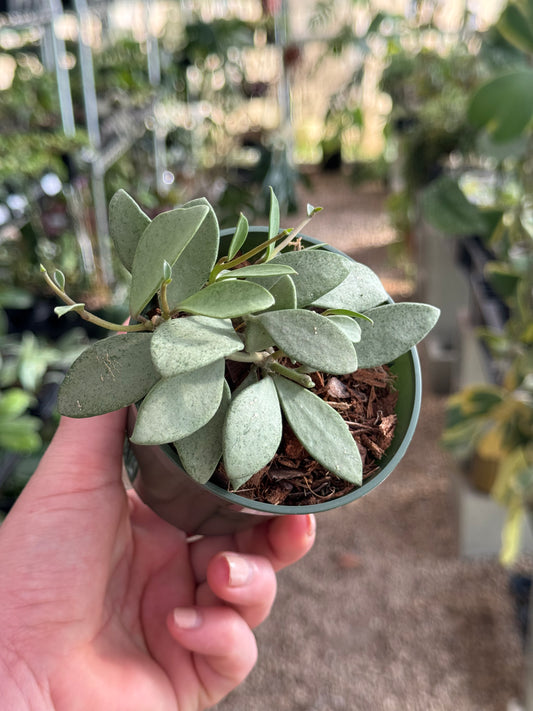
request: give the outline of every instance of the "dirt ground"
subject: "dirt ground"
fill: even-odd
[[[215,708],[219,711],[508,711],[523,697],[523,652],[508,587],[508,573],[493,559],[461,559],[458,555],[457,521],[450,474],[454,464],[438,445],[443,422],[444,400],[425,389],[419,426],[407,455],[389,479],[363,499],[319,517],[316,546],[305,559],[279,575],[279,592],[272,615],[257,631],[260,660],[245,683]],[[354,189],[340,176],[314,178],[314,188],[302,198],[326,208],[305,232],[328,241],[373,267],[383,278],[391,294],[405,296],[408,290],[402,272],[387,264],[387,246],[394,238],[383,209],[384,194],[380,188]]]

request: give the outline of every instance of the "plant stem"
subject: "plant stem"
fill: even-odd
[[[113,323],[99,317],[91,313],[85,309],[76,312],[84,319],[93,324],[111,331],[129,332],[144,331],[148,331],[153,330],[153,324],[149,321],[145,320],[143,323],[126,325]],[[51,278],[45,268],[41,265],[41,271],[46,282],[58,297],[67,305],[71,306],[77,303],[66,294],[63,290],[59,288]]]
[[[171,317],[171,315],[167,298],[167,293],[168,281],[163,281],[161,287],[159,297],[161,309],[161,315],[164,320],[169,320]]]
[[[218,275],[221,271],[231,269],[248,260],[262,251],[271,244],[284,237],[289,231],[284,230],[271,239],[265,241],[256,247],[241,255],[235,258],[229,262],[225,262],[221,260],[216,264],[211,273],[208,283],[213,283]]]
[[[268,360],[267,369],[291,380],[306,388],[311,388],[315,387],[315,383],[309,375],[298,372],[294,369],[289,368],[281,364],[275,360]]]

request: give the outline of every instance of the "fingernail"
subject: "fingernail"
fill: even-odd
[[[173,612],[173,619],[176,626],[182,629],[193,629],[199,627],[202,622],[202,615],[194,608],[176,608]]]
[[[254,569],[252,565],[243,557],[235,554],[225,554],[223,557],[228,566],[228,585],[231,587],[237,587],[245,585],[249,583],[253,577]]]
[[[307,533],[308,537],[312,537],[315,535],[316,529],[316,519],[314,515],[312,514],[308,514],[306,523],[307,525]]]

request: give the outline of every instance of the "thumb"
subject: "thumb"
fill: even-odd
[[[50,480],[46,482],[49,487],[60,488],[64,491],[71,491],[80,488],[93,488],[116,482],[121,473],[127,409],[124,409],[95,417],[78,419],[62,417],[58,429],[41,462],[35,475]]]

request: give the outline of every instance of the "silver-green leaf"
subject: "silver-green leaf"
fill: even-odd
[[[165,322],[156,329],[153,335],[151,349],[153,363],[161,376],[167,378],[182,373],[192,371],[237,351],[242,350],[244,346],[242,341],[235,331],[229,319],[216,319],[203,316],[190,316],[192,317],[173,319]]]
[[[186,472],[199,483],[204,484],[209,480],[222,456],[222,437],[223,425],[231,398],[231,390],[225,381],[221,401],[218,409],[214,416],[201,428],[187,437],[178,440],[174,443],[182,464]]]
[[[440,311],[430,304],[409,303],[388,304],[371,309],[365,313],[372,319],[373,324],[361,320],[361,339],[357,348],[359,367],[363,368],[374,367],[391,362],[422,340],[433,327],[438,319]]]
[[[140,239],[134,256],[132,268],[132,278],[130,290],[130,312],[133,317],[139,315],[161,285],[161,272],[163,259],[172,266],[190,243],[209,211],[207,206],[200,205],[189,208],[179,208],[157,215],[144,231]],[[177,280],[173,278],[172,285]]]
[[[297,308],[297,299],[296,288],[293,280],[288,274],[280,278],[269,290],[275,300],[274,305],[270,307],[270,310],[276,310],[293,309]]]
[[[200,369],[161,380],[149,391],[140,406],[131,440],[138,444],[152,445],[173,442],[188,436],[202,427],[215,415],[221,401],[224,385],[224,359],[220,359]]]
[[[275,375],[274,380],[284,414],[295,435],[308,453],[328,470],[341,478],[357,485],[362,484],[362,462],[358,447],[342,417],[329,405],[312,392],[285,378]]]
[[[357,312],[363,312],[387,301],[388,296],[377,275],[368,266],[355,262],[349,262],[349,272],[346,278],[335,288],[314,300],[313,306],[329,309],[344,309]]]
[[[300,309],[314,302],[326,293],[338,286],[349,274],[351,261],[342,255],[324,250],[317,250],[309,251],[303,250],[292,252],[282,252],[271,260],[269,264],[282,264],[292,267],[296,273],[292,276],[297,292],[297,304]],[[269,284],[263,284],[268,288]]]
[[[237,489],[272,459],[281,441],[282,433],[282,421],[280,405],[275,386],[271,378],[267,377],[262,380],[245,388],[231,402],[226,417],[223,435],[223,456],[226,473],[234,489]]]
[[[151,333],[116,334],[97,342],[84,351],[74,362],[65,377],[59,391],[58,406],[61,414],[73,417],[89,417],[113,411],[138,401],[151,389],[159,377],[152,364],[150,352]]]
[[[273,311],[260,314],[256,317],[265,330],[270,334],[276,344],[293,360],[315,369],[334,374],[350,373],[356,370],[358,366],[357,356],[353,344],[343,331],[328,319],[315,312],[302,309]]]
[[[245,280],[232,279],[216,282],[187,298],[178,305],[179,309],[189,313],[208,316],[215,318],[232,318],[267,309],[274,303],[274,297],[265,289],[259,285]]]
[[[327,318],[345,333],[352,343],[358,343],[361,338],[361,328],[358,322],[346,315],[337,315],[328,315]]]
[[[250,315],[246,320],[245,340],[247,353],[251,353],[265,350],[274,345],[275,342],[271,335],[266,331],[256,316]]]
[[[186,203],[181,207],[188,209],[204,206],[208,208],[208,212],[194,236],[173,265],[172,274],[172,281],[167,290],[167,298],[171,311],[181,301],[199,290],[207,281],[218,256],[220,234],[218,220],[212,207],[206,198],[199,198]]]
[[[133,199],[124,190],[120,189],[112,196],[109,206],[109,232],[118,255],[125,268],[131,272],[135,253],[140,237],[151,221]]]

